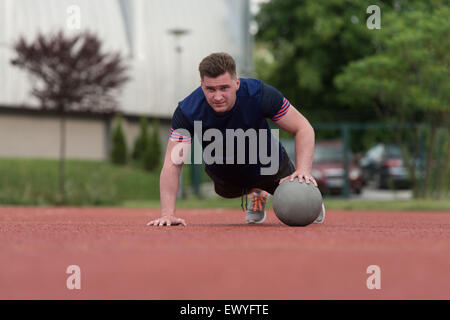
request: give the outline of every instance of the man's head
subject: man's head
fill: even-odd
[[[199,66],[199,70],[201,79],[201,86],[207,101],[214,111],[220,113],[226,112],[232,109],[236,100],[236,92],[239,88],[240,82],[236,75],[236,67],[235,62],[229,54],[225,53],[213,53],[202,60]]]

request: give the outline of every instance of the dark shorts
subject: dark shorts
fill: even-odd
[[[286,152],[283,147],[283,160],[278,171],[275,175],[269,176],[261,181],[255,184],[251,185],[245,187],[235,186],[222,180],[206,170],[206,172],[210,177],[214,183],[215,192],[222,197],[227,198],[236,198],[249,193],[251,189],[258,188],[268,192],[273,195],[281,179],[292,174],[295,170],[294,166]]]

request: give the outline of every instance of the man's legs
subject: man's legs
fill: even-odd
[[[265,191],[258,188],[252,188],[251,193],[250,202],[246,212],[246,223],[250,224],[257,223],[262,223],[265,221],[266,217],[265,205],[269,197],[269,193]]]
[[[265,206],[270,194],[273,194],[281,179],[291,174],[295,171],[295,167],[293,165],[284,149],[283,150],[283,159],[280,164],[278,172],[274,176],[269,176],[265,179],[259,184],[255,187],[251,189],[251,199],[250,204],[247,209],[246,216],[246,223],[261,223],[265,221],[266,217]]]
[[[249,207],[246,214],[254,219],[259,219],[263,221],[265,220],[265,213],[264,208],[270,194],[274,194],[275,191],[278,186],[281,179],[292,174],[295,170],[295,168],[288,156],[286,152],[283,149],[284,157],[282,163],[280,164],[280,168],[276,175],[267,180],[260,184],[256,187],[251,189],[252,193],[252,200]],[[325,216],[325,208],[322,204],[322,210],[318,217],[314,222],[320,224],[324,222]],[[255,209],[263,207],[261,210],[255,210]]]
[[[271,193],[274,194],[275,190],[278,186],[281,179],[291,174],[295,171],[295,168],[285,151],[283,149],[284,158],[276,175],[269,177],[261,183],[256,186],[246,189],[236,186],[231,185],[212,174],[206,170],[206,173],[210,176],[214,183],[215,192],[222,197],[227,198],[236,198],[244,196],[247,197],[247,194],[250,194],[250,202],[246,209],[246,223],[261,223],[265,221],[266,216],[265,209],[265,205]],[[323,207],[323,214],[320,215],[315,223],[323,223],[325,211]],[[241,205],[244,210],[243,199],[241,199]]]

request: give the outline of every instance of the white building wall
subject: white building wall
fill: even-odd
[[[213,52],[225,51],[235,57],[238,67],[238,73],[249,69],[249,55],[247,43],[248,26],[245,17],[248,0],[46,0],[0,0],[0,106],[37,106],[37,101],[30,96],[30,80],[25,73],[10,65],[9,61],[13,56],[12,43],[21,33],[28,39],[34,38],[38,31],[47,32],[63,29],[67,32],[75,32],[67,29],[67,21],[72,15],[66,11],[70,6],[75,5],[81,9],[81,30],[90,30],[96,32],[104,42],[105,50],[119,50],[131,67],[130,74],[132,80],[126,85],[120,98],[121,108],[127,114],[141,114],[166,118],[170,118],[178,101],[195,89],[199,84],[198,65],[202,58]],[[180,42],[183,49],[181,61],[181,70],[176,71],[175,38],[167,32],[173,28],[184,28],[189,30],[189,34],[183,37]],[[181,84],[176,86],[178,76]]]
[[[60,121],[58,117],[52,116],[43,116],[17,115],[19,114],[9,115],[4,114],[0,116],[0,157],[41,158],[59,158],[60,134]],[[105,140],[105,122],[100,120],[91,119],[67,119],[66,126],[66,154],[67,158],[72,158],[98,160],[102,160],[107,158],[107,154]]]

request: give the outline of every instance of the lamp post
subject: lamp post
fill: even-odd
[[[183,91],[182,86],[183,81],[182,78],[182,51],[183,49],[180,42],[181,37],[188,34],[189,30],[181,28],[168,29],[168,33],[174,36],[175,40],[175,58],[176,60],[174,72],[174,81],[175,91],[174,89],[175,101],[177,102],[181,99],[181,95]],[[179,181],[178,198],[184,198],[183,179],[183,170],[181,170],[180,175]]]
[[[182,58],[182,53],[183,49],[180,42],[181,37],[188,34],[189,30],[181,28],[168,29],[169,34],[173,35],[175,39],[175,49],[176,61],[174,73],[175,85],[175,99],[177,100],[181,98],[182,90],[181,85],[182,87]]]

